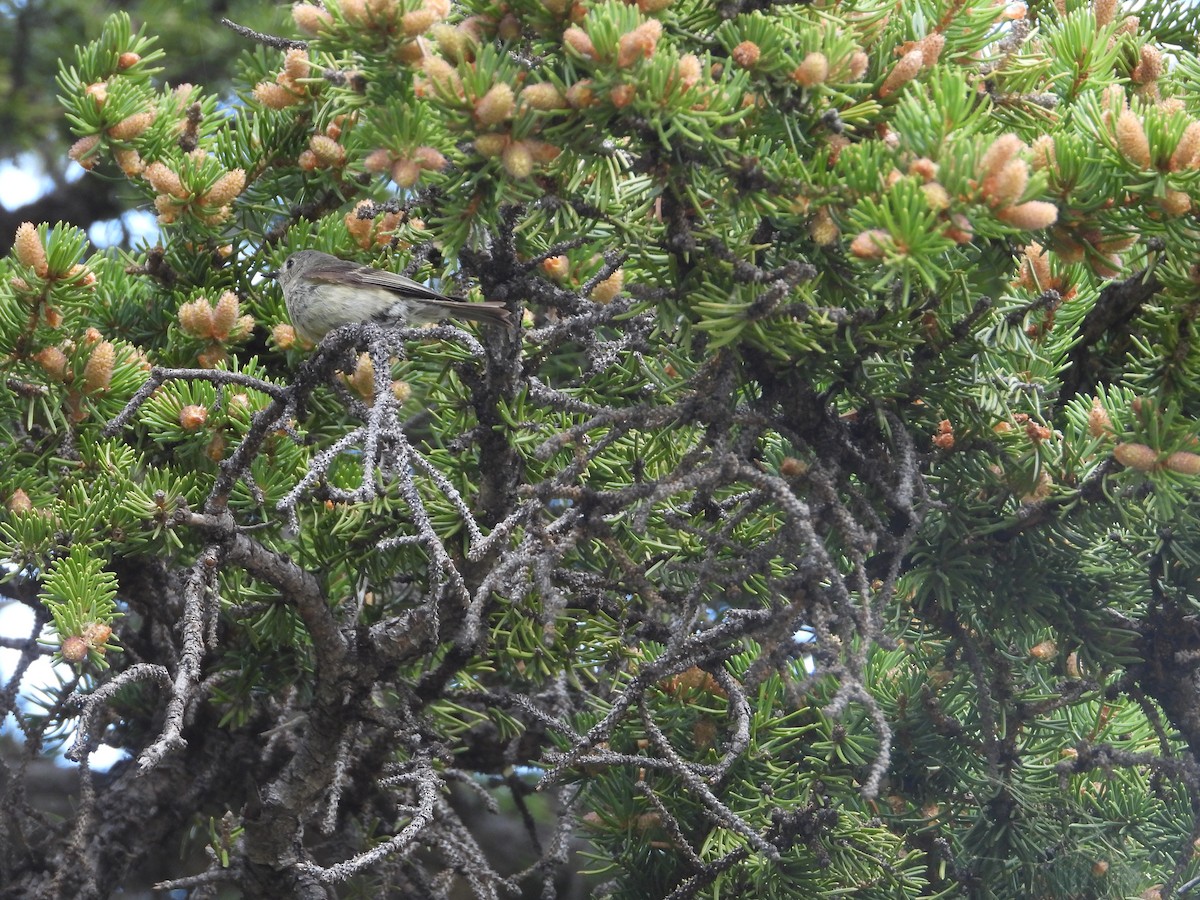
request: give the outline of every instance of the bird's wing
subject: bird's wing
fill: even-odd
[[[353,282],[366,286],[380,287],[407,296],[421,299],[445,301],[459,303],[464,302],[443,294],[404,276],[366,266],[359,266],[347,272],[346,277]]]

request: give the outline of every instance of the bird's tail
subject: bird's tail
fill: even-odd
[[[422,300],[421,305],[436,307],[443,317],[476,321],[486,324],[507,325],[511,322],[511,314],[502,303],[495,301],[487,301],[476,303],[451,300]]]

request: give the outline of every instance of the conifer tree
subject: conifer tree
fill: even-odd
[[[204,847],[161,883],[199,897],[558,897],[582,869],[595,897],[1172,897],[1200,885],[1200,480],[1200,226],[1200,14],[1185,6],[943,0],[776,3],[753,0],[332,0],[292,7],[293,34],[244,30],[234,96],[160,81],[152,21],[137,30],[122,12],[62,62],[58,85],[86,177],[126,178],[161,224],[157,244],[101,253],[67,224],[22,224],[0,269],[2,594],[36,613],[1,699],[23,743],[1,761],[0,895],[18,897],[107,897],[164,856]],[[405,274],[457,297],[506,303],[509,326],[349,324],[311,345],[296,332],[271,272],[303,248]],[[25,779],[31,760],[59,749],[78,767],[79,795],[65,818],[40,809]],[[61,661],[62,683],[33,690],[21,677],[38,656]],[[516,826],[497,850],[470,797]],[[88,764],[102,743],[128,754],[109,772]]]

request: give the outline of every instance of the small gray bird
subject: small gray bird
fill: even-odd
[[[364,265],[345,261],[319,251],[305,250],[289,255],[277,275],[294,328],[299,336],[315,343],[331,330],[345,324],[372,320],[400,325],[412,325],[439,321],[446,318],[456,318],[505,325],[512,317],[500,302],[471,303],[451,298],[406,277]]]

